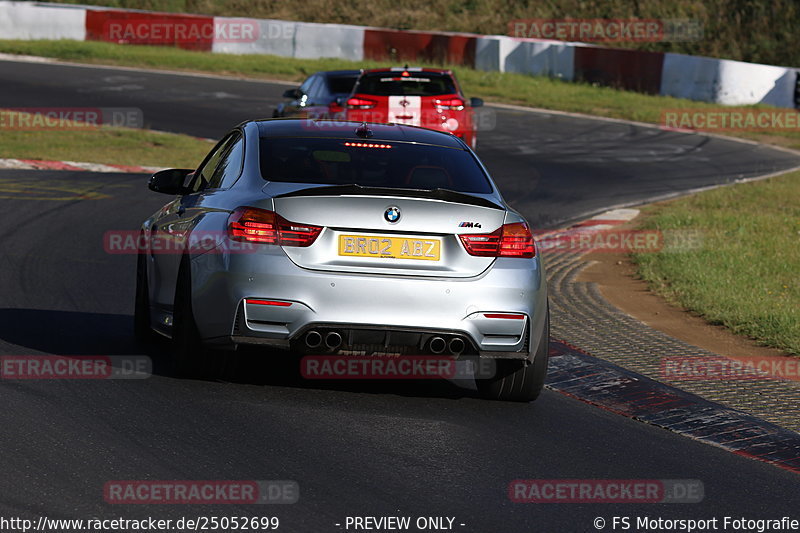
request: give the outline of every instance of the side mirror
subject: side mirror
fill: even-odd
[[[483,99],[474,97],[470,98],[470,106],[473,107],[481,107],[485,104],[484,103]]]
[[[283,97],[285,98],[294,99],[298,99],[300,96],[300,92],[298,88],[294,88],[296,89],[291,89],[287,90],[283,93]]]
[[[156,192],[173,195],[178,195],[186,193],[187,189],[184,185],[186,177],[190,174],[194,172],[194,169],[167,169],[155,173],[150,178],[148,182],[149,189]]]

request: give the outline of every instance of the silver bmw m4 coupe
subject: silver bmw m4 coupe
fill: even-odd
[[[140,339],[158,333],[170,338],[176,366],[186,368],[204,351],[226,358],[225,348],[261,344],[265,358],[314,353],[363,356],[386,352],[493,362],[494,373],[475,378],[477,389],[486,398],[532,402],[540,393],[547,372],[549,319],[545,272],[530,229],[523,217],[508,206],[475,153],[454,135],[410,126],[298,119],[248,121],[235,128],[216,145],[197,169],[170,169],[151,176],[149,189],[175,197],[142,225],[139,237],[145,248],[138,255],[135,328]]]

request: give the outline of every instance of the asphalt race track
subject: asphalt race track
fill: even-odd
[[[479,134],[478,152],[512,206],[522,211],[530,222],[539,228],[552,227],[613,206],[636,203],[707,186],[771,173],[800,165],[799,156],[751,144],[612,122],[494,108],[487,108],[496,114],[495,129]],[[0,61],[0,99],[5,107],[129,107],[141,110],[146,127],[218,139],[238,122],[258,117],[269,117],[287,85],[259,82],[96,68]]]
[[[109,230],[131,230],[167,200],[147,190],[144,175],[3,170],[0,179],[0,355],[150,355],[155,374],[147,380],[47,381],[0,381],[0,441],[3,469],[0,479],[0,515],[50,518],[224,516],[279,516],[282,531],[342,531],[346,516],[455,516],[455,530],[469,532],[594,531],[594,517],[639,516],[700,519],[726,516],[768,518],[796,515],[800,476],[593,407],[549,390],[533,405],[510,404],[477,400],[472,391],[447,382],[361,383],[284,382],[281,368],[249,353],[234,379],[223,381],[186,380],[171,375],[161,347],[137,347],[131,333],[135,256],[106,254],[102,235]],[[497,128],[479,136],[479,152],[508,199],[539,227],[551,227],[609,206],[636,202],[798,166],[800,159],[790,153],[725,140],[595,120],[497,109]],[[136,107],[142,110],[148,127],[215,138],[241,120],[269,113],[286,85],[44,64],[0,62],[2,107]],[[108,505],[103,498],[103,485],[110,480],[296,480],[300,485],[300,501],[294,505],[256,506]],[[516,504],[507,499],[510,480],[533,479],[699,479],[706,487],[702,504]]]

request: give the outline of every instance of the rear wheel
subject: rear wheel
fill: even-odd
[[[147,275],[146,254],[140,253],[137,257],[137,265],[134,318],[134,334],[136,339],[141,342],[150,342],[155,338],[155,334],[151,327],[150,318],[149,289]]]
[[[549,310],[542,337],[532,364],[526,364],[522,361],[505,359],[497,359],[496,373],[493,377],[484,379],[476,379],[476,383],[479,393],[487,399],[506,401],[531,402],[537,399],[541,392],[547,372],[549,345]]]
[[[183,257],[179,270],[173,308],[172,345],[171,355],[174,368],[177,373],[183,375],[194,375],[202,368],[203,348],[192,310],[190,267],[187,255]]]
[[[174,369],[177,374],[189,377],[224,378],[236,375],[236,351],[226,352],[218,350],[212,350],[203,344],[194,317],[192,305],[192,292],[191,273],[188,256],[183,256],[179,270],[173,309],[172,344],[172,360]]]

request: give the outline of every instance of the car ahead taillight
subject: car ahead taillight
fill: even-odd
[[[444,99],[437,99],[433,101],[436,107],[441,109],[458,110],[462,110],[465,105],[464,101],[459,98],[448,98]]]
[[[352,97],[346,101],[347,107],[354,109],[369,109],[374,107],[378,102],[371,100],[362,98]]]
[[[272,211],[249,207],[240,207],[232,212],[228,220],[228,230],[230,238],[241,241],[287,246],[306,247],[311,245],[322,231],[322,227],[294,223],[289,221]]]
[[[485,257],[508,257],[531,258],[536,254],[535,245],[531,231],[525,223],[515,223],[504,225],[492,233],[484,234],[463,234],[459,236],[465,248],[470,255]]]

